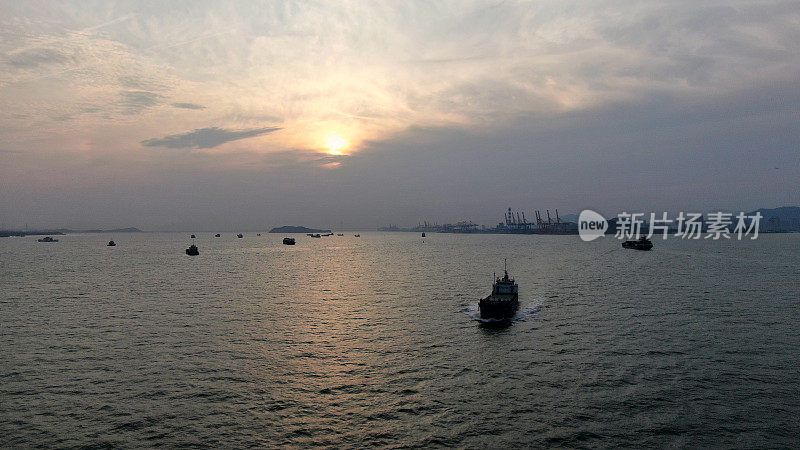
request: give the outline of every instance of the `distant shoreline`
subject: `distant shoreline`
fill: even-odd
[[[60,235],[84,233],[133,233],[144,232],[136,227],[127,227],[129,228],[124,228],[108,230],[103,230],[99,229],[93,230],[77,230],[67,229],[37,230],[0,230],[0,237],[9,237],[13,236],[17,237],[49,235]]]

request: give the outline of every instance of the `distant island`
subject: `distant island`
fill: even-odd
[[[277,227],[270,230],[269,233],[329,233],[332,231],[328,229],[317,229],[309,228],[302,226],[280,226],[282,227]]]
[[[785,206],[771,209],[763,208],[747,213],[751,216],[759,212],[762,216],[760,224],[761,232],[772,233],[783,233],[800,232],[800,207],[794,206]]]

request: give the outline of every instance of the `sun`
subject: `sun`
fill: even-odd
[[[334,155],[340,155],[342,154],[341,150],[347,145],[347,141],[339,135],[332,134],[327,137],[325,144],[328,150],[328,153]]]

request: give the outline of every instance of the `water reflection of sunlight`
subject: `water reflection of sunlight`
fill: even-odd
[[[298,239],[298,245],[288,250],[282,247],[265,249],[250,269],[256,292],[263,292],[256,308],[261,316],[262,332],[268,336],[263,353],[280,352],[283,365],[270,369],[278,379],[294,379],[294,386],[277,388],[290,391],[294,401],[307,407],[325,410],[326,415],[316,416],[314,428],[335,425],[337,415],[390,403],[386,384],[391,375],[380,375],[386,366],[400,364],[399,360],[406,360],[411,330],[387,329],[398,326],[408,327],[409,323],[391,303],[400,290],[396,278],[408,278],[396,272],[388,255],[373,248],[366,236],[355,243],[347,241],[353,237],[332,237],[321,239]],[[345,395],[347,402],[340,400]]]

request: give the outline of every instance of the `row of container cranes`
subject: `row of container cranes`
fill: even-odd
[[[497,230],[508,230],[505,232],[519,233],[565,234],[567,231],[567,223],[562,221],[556,208],[555,212],[555,220],[551,218],[549,210],[546,210],[546,221],[539,210],[535,210],[535,222],[529,222],[526,217],[524,211],[514,211],[509,207],[507,211],[504,215],[505,223],[501,222],[498,224]]]
[[[534,221],[528,221],[524,211],[508,209],[504,214],[504,222],[499,222],[495,228],[482,226],[467,220],[455,223],[440,224],[426,221],[420,222],[416,227],[408,228],[400,228],[396,226],[380,227],[378,231],[403,231],[426,232],[455,233],[491,233],[514,234],[570,234],[577,233],[577,224],[563,221],[556,208],[555,213],[555,218],[551,217],[550,211],[546,209],[544,217],[538,209],[534,211]]]

